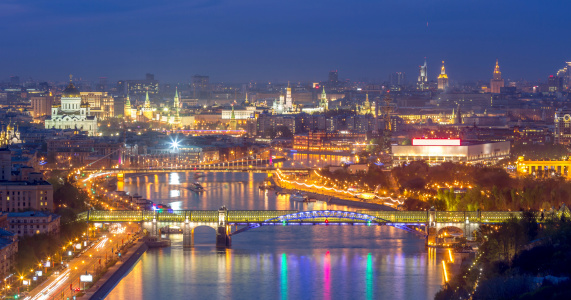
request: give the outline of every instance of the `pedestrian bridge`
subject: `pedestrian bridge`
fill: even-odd
[[[430,211],[356,211],[358,212],[328,210],[318,211],[257,210],[226,210],[223,216],[225,223],[232,225],[237,225],[253,223],[275,224],[294,223],[340,224],[345,225],[359,224],[384,225],[396,223],[413,225],[429,223]],[[93,210],[81,213],[79,217],[81,221],[97,222],[216,222],[220,221],[219,210],[170,210],[149,211],[141,210],[137,211],[129,210]],[[488,211],[435,211],[435,221],[441,223],[469,222],[474,223],[500,223],[512,217],[520,217],[522,212]]]
[[[331,210],[309,211],[281,210],[230,210],[222,207],[218,210],[194,210],[116,211],[90,210],[79,215],[79,220],[87,222],[138,222],[153,235],[157,236],[164,230],[169,233],[172,228],[183,233],[183,247],[192,247],[194,240],[194,229],[201,226],[211,227],[216,230],[216,242],[219,247],[230,247],[232,236],[262,226],[295,226],[318,225],[361,226],[391,226],[427,238],[427,245],[436,245],[447,230],[461,231],[463,236],[471,238],[481,224],[494,224],[503,222],[513,217],[518,218],[522,217],[522,212],[486,211],[438,211],[434,210],[422,211],[343,211]],[[562,213],[569,218],[569,211],[565,206],[565,210],[553,212],[556,217],[561,217]],[[538,221],[542,221],[544,217],[538,216]]]

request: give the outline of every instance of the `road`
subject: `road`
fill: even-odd
[[[71,298],[78,293],[80,289],[83,290],[83,283],[80,282],[80,275],[90,274],[95,277],[96,269],[100,267],[100,259],[102,268],[105,264],[106,259],[110,259],[117,255],[112,252],[117,251],[118,247],[127,242],[131,238],[133,234],[139,230],[138,224],[124,224],[124,225],[103,235],[93,242],[89,248],[85,250],[79,257],[75,257],[67,263],[69,267],[66,268],[58,274],[53,274],[43,283],[39,286],[33,289],[24,300],[37,300],[64,299]]]

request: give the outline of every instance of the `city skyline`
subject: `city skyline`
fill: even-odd
[[[0,47],[5,59],[0,78],[5,79],[12,75],[40,80],[58,80],[72,73],[92,81],[104,76],[113,80],[139,77],[148,72],[153,73],[164,82],[174,82],[188,79],[195,74],[209,74],[214,81],[238,82],[259,81],[322,81],[329,70],[338,69],[341,77],[356,81],[371,80],[385,80],[391,72],[405,72],[410,80],[417,76],[418,68],[427,56],[429,81],[437,78],[440,61],[445,60],[452,81],[486,80],[490,78],[495,60],[499,58],[505,79],[544,80],[571,59],[565,51],[571,43],[564,39],[565,12],[571,5],[564,3],[550,3],[537,7],[520,2],[508,1],[491,5],[491,1],[458,4],[449,1],[393,3],[378,3],[333,1],[269,3],[253,0],[237,4],[223,1],[176,1],[165,5],[146,1],[116,3],[106,1],[86,5],[65,1],[49,5],[34,1],[20,2],[11,1],[3,4],[1,25],[9,42]],[[550,18],[542,17],[542,12],[549,12]]]

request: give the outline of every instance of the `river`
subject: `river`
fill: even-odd
[[[425,249],[424,240],[401,230],[386,226],[292,226],[262,227],[244,232],[232,237],[232,248],[224,250],[215,249],[215,230],[205,227],[195,229],[195,246],[191,249],[182,249],[182,235],[170,235],[173,245],[169,248],[148,250],[129,273],[112,291],[106,299],[116,300],[139,299],[365,299],[432,299],[443,283],[442,270],[439,263],[442,259],[441,255]],[[267,175],[250,173],[206,173],[205,177],[199,179],[207,190],[203,194],[198,195],[184,188],[189,181],[194,181],[192,173],[172,173],[126,178],[123,189],[132,194],[138,194],[157,203],[167,203],[174,209],[217,209],[224,204],[228,209],[271,210],[320,210],[324,209],[355,210],[344,206],[329,205],[319,202],[306,204],[290,201],[288,196],[276,196],[272,191],[259,191],[258,186]]]

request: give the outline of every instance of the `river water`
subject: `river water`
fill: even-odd
[[[148,250],[129,273],[106,298],[113,300],[140,299],[373,299],[432,299],[443,283],[443,275],[439,263],[442,259],[441,255],[425,250],[424,240],[398,229],[386,226],[290,226],[262,227],[244,232],[232,237],[232,248],[218,251],[215,247],[215,230],[205,227],[195,229],[195,246],[191,249],[182,249],[182,235],[170,235],[173,245],[169,248]],[[174,209],[195,209],[214,210],[225,204],[228,209],[271,210],[355,210],[348,207],[331,205],[320,202],[306,204],[290,201],[288,196],[276,196],[272,191],[259,191],[258,186],[267,175],[250,173],[206,173],[205,177],[199,179],[207,190],[200,196],[184,188],[193,180],[193,173],[172,173],[126,178],[123,189],[132,194],[136,193],[157,203],[167,203]]]

